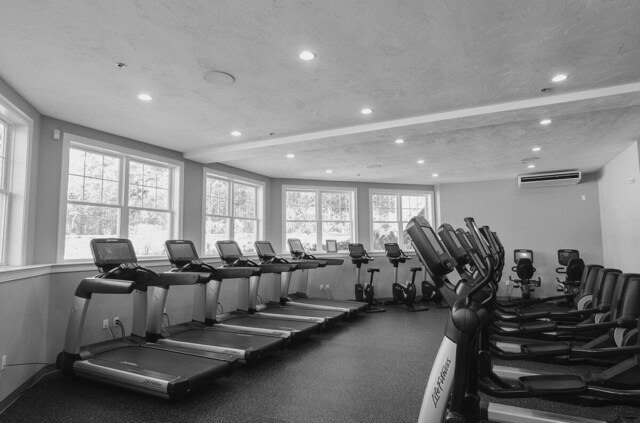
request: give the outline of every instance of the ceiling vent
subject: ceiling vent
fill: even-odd
[[[570,185],[579,183],[581,179],[581,172],[577,170],[571,171],[551,172],[545,173],[531,174],[518,176],[518,188],[541,187],[551,186]]]

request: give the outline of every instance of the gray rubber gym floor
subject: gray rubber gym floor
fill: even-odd
[[[2,422],[251,422],[416,422],[432,361],[439,346],[448,310],[431,308],[428,312],[410,313],[402,306],[390,306],[386,313],[370,314],[340,323],[319,333],[297,346],[291,347],[252,366],[240,366],[229,378],[221,380],[179,402],[171,402],[81,379],[70,379],[57,372],[43,378],[0,416]],[[640,408],[611,406],[593,408],[547,401],[526,399],[501,402],[598,419],[612,419],[616,414],[640,415]],[[584,368],[552,366],[556,370],[581,372]],[[541,364],[532,364],[529,368],[536,368]],[[525,367],[521,361],[516,366]]]

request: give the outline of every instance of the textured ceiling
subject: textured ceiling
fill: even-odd
[[[519,161],[538,155],[536,171],[578,168],[587,172],[599,168],[640,137],[640,5],[639,1],[475,0],[462,1],[444,0],[300,0],[296,1],[170,0],[125,1],[83,0],[4,0],[0,5],[0,76],[45,115],[183,152],[187,158],[203,162],[219,162],[274,177],[419,183],[436,183],[505,178],[530,171]],[[201,78],[208,70],[227,71],[237,79],[233,85],[212,85]],[[319,55],[313,62],[302,62],[296,55],[305,48]],[[558,71],[569,74],[569,80],[557,85],[549,81]],[[146,91],[155,99],[143,104],[135,96]],[[375,109],[369,116],[358,113],[364,105]],[[543,128],[537,121],[551,117],[552,124]],[[235,139],[229,133],[237,128],[243,135]],[[531,153],[533,145],[544,147],[540,153]],[[404,138],[404,145],[393,144],[395,138]],[[294,160],[284,158],[287,153],[297,154]],[[117,61],[128,65],[118,70]]]

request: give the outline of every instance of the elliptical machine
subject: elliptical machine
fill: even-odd
[[[519,287],[521,291],[522,300],[527,300],[531,298],[531,291],[534,291],[534,286],[539,287],[541,282],[540,278],[534,281],[533,276],[536,271],[535,267],[533,267],[533,251],[526,249],[514,249],[514,261],[516,265],[512,267],[512,271],[516,272],[518,279],[513,279],[509,275],[509,280],[513,283],[515,288]]]
[[[369,303],[369,307],[364,311],[368,313],[384,312],[387,310],[383,307],[379,307],[380,303],[375,300],[374,295],[375,295],[374,290],[373,281],[375,273],[381,270],[378,268],[368,268],[367,272],[371,274],[369,282],[366,286],[360,283],[360,276],[362,264],[366,264],[375,260],[370,256],[368,254],[361,243],[350,243],[348,246],[352,263],[356,265],[356,274],[355,295],[356,301]]]
[[[386,243],[384,244],[386,255],[394,268],[394,277],[392,287],[392,292],[395,303],[404,303],[410,312],[427,311],[428,307],[421,305],[416,305],[416,290],[415,281],[416,273],[423,269],[420,267],[412,267],[409,269],[412,274],[411,281],[405,285],[398,282],[398,274],[399,264],[412,259],[408,256],[398,247],[400,246],[396,243]]]

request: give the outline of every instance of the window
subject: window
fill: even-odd
[[[5,256],[6,234],[8,210],[8,205],[10,197],[10,193],[7,181],[8,180],[7,176],[9,171],[8,166],[7,154],[9,146],[9,125],[4,121],[0,119],[0,262],[6,263]]]
[[[34,124],[32,118],[14,105],[0,93],[0,264],[18,266],[26,264],[29,234],[34,234],[34,225],[27,224],[30,212],[29,203],[29,193],[31,161],[31,150]]]
[[[413,250],[410,239],[404,229],[408,221],[413,217],[419,215],[424,217],[431,222],[433,218],[433,210],[432,193],[426,192],[404,192],[382,191],[370,191],[370,200],[372,215],[372,236],[371,245],[373,251],[384,251],[384,243],[397,242],[403,250]]]
[[[230,175],[205,173],[205,222],[204,251],[206,255],[217,255],[215,244],[218,240],[236,240],[244,254],[255,253],[254,243],[262,237],[263,203],[263,183],[239,179]]]
[[[301,240],[306,250],[312,252],[324,252],[327,239],[336,240],[338,251],[348,251],[348,244],[356,240],[355,227],[355,189],[293,187],[283,187],[285,218],[285,241],[282,245],[286,245],[286,238],[297,238]]]
[[[164,241],[178,236],[179,202],[177,198],[182,167],[181,163],[155,157],[143,157],[130,150],[115,150],[94,141],[86,143],[72,141],[65,135],[65,149],[68,153],[68,163],[66,175],[66,196],[63,202],[65,209],[63,260],[70,260],[91,258],[89,243],[92,238],[105,237],[130,238],[139,257],[164,255]],[[81,137],[68,136],[75,140]]]

